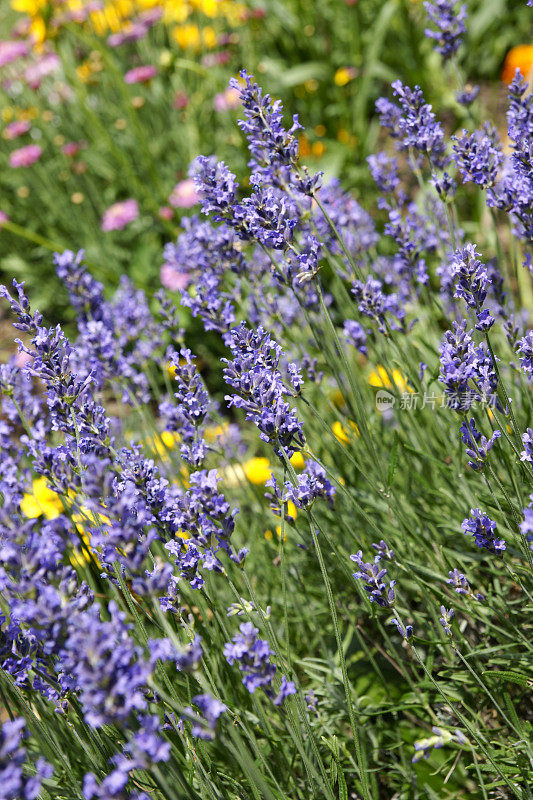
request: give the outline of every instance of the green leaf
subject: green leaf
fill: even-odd
[[[481,673],[490,679],[506,681],[522,686],[533,686],[533,679],[529,678],[526,676],[516,672],[507,670],[488,670]]]
[[[388,475],[387,480],[389,487],[392,486],[394,475],[396,471],[398,460],[398,434],[395,429],[394,434],[393,445],[392,445],[388,468]]]

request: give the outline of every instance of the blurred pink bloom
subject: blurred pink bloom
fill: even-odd
[[[174,188],[168,199],[170,205],[176,208],[190,208],[198,203],[200,198],[199,197],[195,190],[193,180],[189,178],[187,178],[178,183]]]
[[[31,126],[28,120],[18,120],[13,122],[6,126],[3,133],[4,137],[9,140],[17,138],[22,135],[26,133],[30,130]]]
[[[23,57],[27,55],[29,51],[28,45],[25,41],[7,40],[2,40],[0,43],[0,67],[10,63],[21,57]]]
[[[107,40],[107,44],[111,47],[118,47],[125,43],[137,41],[145,36],[148,31],[148,27],[142,24],[134,23],[122,31],[110,35]]]
[[[174,106],[172,107],[179,110],[186,108],[189,103],[189,97],[185,92],[179,91],[174,97],[172,105]]]
[[[147,26],[151,26],[161,19],[164,13],[164,10],[162,6],[154,6],[156,7],[147,10],[141,13],[138,18],[138,22]]]
[[[139,214],[138,202],[134,199],[127,199],[127,200],[113,204],[104,212],[101,223],[101,229],[105,232],[122,229],[128,224],[138,218]]]
[[[177,291],[186,288],[191,278],[190,273],[184,272],[179,272],[168,264],[164,264],[161,268],[160,273],[161,284],[166,288],[172,291]]]
[[[55,27],[59,27],[67,22],[72,21],[79,23],[85,22],[91,14],[104,8],[104,3],[100,0],[91,0],[91,2],[86,2],[83,7],[72,9],[57,15],[54,19]]]
[[[231,54],[229,50],[223,50],[213,53],[206,54],[202,59],[202,64],[207,67],[226,64],[231,58]]]
[[[40,58],[37,62],[29,66],[25,72],[25,78],[31,89],[38,89],[42,81],[45,77],[60,69],[61,62],[56,53],[47,53]]]
[[[4,212],[0,210],[0,229],[2,228],[3,224],[4,223],[9,221],[9,219],[8,215]]]
[[[73,142],[68,142],[61,147],[61,152],[65,155],[71,157],[75,157],[79,153],[81,149],[85,149],[87,145],[86,141]]]
[[[9,165],[13,168],[28,167],[35,163],[40,157],[42,153],[42,149],[40,146],[33,144],[28,145],[13,151],[10,155],[9,160]]]
[[[133,42],[145,37],[150,28],[163,16],[163,10],[160,6],[154,8],[142,13],[136,18],[131,21],[129,25],[122,30],[109,36],[107,40],[108,45],[112,47],[117,47],[127,42]]]
[[[239,107],[240,103],[240,96],[238,91],[232,88],[228,88],[223,92],[215,95],[213,102],[213,104],[215,111],[220,112]]]
[[[29,362],[33,361],[33,357],[25,351],[19,351],[15,356],[14,361],[14,365],[20,369],[21,369]]]
[[[127,72],[124,77],[125,82],[129,84],[140,83],[146,82],[152,79],[157,73],[156,67],[152,65],[146,65],[142,66],[136,67]]]
[[[171,220],[174,215],[174,213],[172,209],[168,206],[163,206],[159,209],[158,213],[159,217],[166,220]]]

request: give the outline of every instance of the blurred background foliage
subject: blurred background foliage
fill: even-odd
[[[235,98],[227,89],[228,78],[244,67],[255,73],[265,90],[281,98],[286,109],[298,113],[304,128],[299,142],[303,160],[329,177],[337,176],[358,196],[372,192],[364,158],[377,147],[378,125],[373,112],[375,99],[388,90],[388,84],[399,76],[406,84],[421,84],[430,103],[436,99],[450,130],[469,123],[455,101],[452,86],[424,32],[425,11],[419,0],[265,0],[256,3],[227,0],[121,0],[49,2],[45,0],[0,0],[0,94],[2,102],[0,148],[0,280],[15,276],[26,281],[35,306],[67,322],[66,294],[60,290],[51,263],[51,250],[84,247],[92,272],[111,289],[125,271],[141,288],[158,288],[162,247],[179,233],[181,212],[190,213],[191,198],[186,181],[188,165],[199,152],[229,158],[241,178],[246,164],[246,147],[235,124]],[[501,81],[503,66],[514,59],[532,59],[530,16],[524,0],[478,0],[469,3],[468,35],[461,54],[464,73],[473,83],[481,83],[486,102],[497,106],[505,94]],[[121,230],[101,231],[101,219],[109,205],[131,198],[138,202],[139,216]],[[32,143],[43,151],[31,167],[10,167],[12,151]],[[6,42],[27,43],[27,56],[5,62]],[[153,78],[128,83],[127,72],[141,66],[156,68]],[[26,120],[25,134],[10,139],[11,124]]]

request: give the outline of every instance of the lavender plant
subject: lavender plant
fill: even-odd
[[[1,290],[20,335],[18,354],[1,367],[0,699],[8,717],[0,735],[0,769],[5,797],[139,800],[185,798],[295,798],[377,797],[530,798],[533,769],[530,714],[533,434],[531,421],[530,238],[527,233],[531,101],[519,76],[510,89],[509,133],[514,151],[505,159],[486,126],[455,141],[419,88],[393,83],[396,102],[381,100],[377,110],[398,154],[371,157],[368,170],[382,195],[376,208],[364,208],[339,185],[305,169],[299,160],[298,119],[286,126],[282,108],[245,72],[237,88],[244,106],[241,124],[251,155],[249,180],[239,186],[228,165],[200,155],[191,170],[207,221],[193,215],[162,257],[181,288],[181,306],[203,325],[207,339],[193,354],[173,296],[161,294],[155,304],[126,282],[107,300],[78,253],[56,255],[55,268],[77,316],[78,336],[47,326],[20,283]],[[463,11],[450,21],[452,4],[430,3],[441,55],[452,59],[463,30]],[[494,212],[494,226],[478,227],[462,215],[471,192]],[[223,357],[215,359],[207,337],[214,337]]]

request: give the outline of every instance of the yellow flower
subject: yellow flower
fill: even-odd
[[[376,369],[369,374],[368,381],[369,385],[376,388],[384,388],[389,389],[394,388],[386,369],[382,365],[378,365]],[[406,379],[398,369],[393,369],[391,374],[392,380],[396,388],[402,393],[408,391],[412,392],[413,391],[408,385]]]
[[[267,541],[271,541],[273,538],[273,534],[271,530],[267,529],[264,534],[265,538]],[[279,526],[276,526],[275,530],[279,539],[282,540],[282,530],[281,526],[277,525]],[[284,543],[287,539],[287,535],[283,536],[283,541]]]
[[[48,519],[53,519],[59,516],[63,510],[63,505],[57,493],[50,489],[47,485],[46,478],[40,477],[33,480],[32,488],[33,494],[24,494],[20,507],[22,514],[28,518],[33,519],[43,515]]]
[[[242,465],[246,478],[253,484],[264,484],[270,478],[271,472],[270,463],[267,457],[254,457]]]
[[[212,49],[216,46],[217,42],[217,36],[215,30],[210,26],[206,26],[202,31],[202,39],[204,44],[208,49]]]
[[[299,469],[303,469],[305,466],[305,461],[301,452],[297,451],[293,455],[290,460],[291,464],[295,470]]]
[[[42,17],[37,16],[32,19],[29,29],[29,34],[30,38],[34,41],[35,45],[40,45],[45,40],[46,36],[46,25]]]
[[[27,14],[30,16],[34,16],[40,13],[48,4],[48,0],[12,0],[11,7],[18,12]]]
[[[332,426],[332,431],[337,439],[343,444],[349,443],[352,438],[359,436],[359,430],[357,424],[353,421],[348,419],[348,427],[344,426],[340,421],[335,421]]]
[[[334,77],[334,81],[336,85],[340,87],[344,86],[350,82],[356,75],[356,71],[354,67],[342,67],[337,70]]]
[[[172,36],[179,46],[184,49],[190,48],[195,50],[199,49],[201,44],[200,33],[198,26],[194,24],[186,24],[175,27],[172,32]]]
[[[204,438],[208,441],[212,442],[216,441],[218,437],[222,437],[227,431],[229,427],[229,423],[225,422],[223,424],[216,426],[209,426],[205,428],[204,434]]]
[[[168,460],[168,450],[170,450],[181,440],[179,434],[168,431],[163,431],[161,434],[145,441],[153,453],[157,454],[161,460]]]

